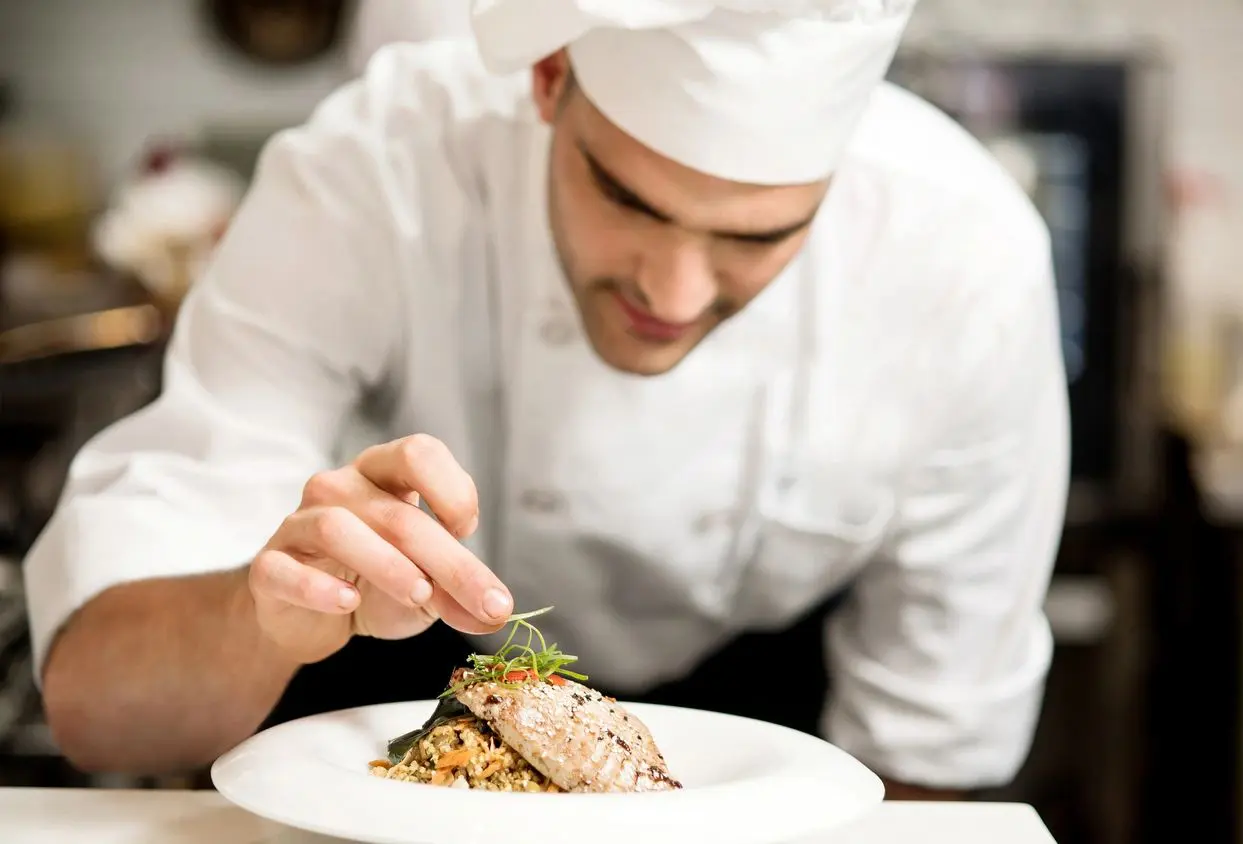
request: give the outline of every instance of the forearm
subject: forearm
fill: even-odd
[[[97,596],[72,617],[50,652],[44,674],[44,703],[52,732],[66,758],[83,770],[151,774],[189,771],[205,765],[255,731],[271,711],[298,667],[267,643],[257,625],[244,570],[184,578],[151,580],[117,586]]]

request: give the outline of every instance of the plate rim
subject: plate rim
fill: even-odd
[[[500,807],[512,800],[529,801],[543,797],[545,801],[570,799],[591,807],[575,811],[615,813],[619,816],[634,815],[633,798],[638,797],[663,808],[653,812],[653,816],[692,816],[707,810],[708,805],[729,801],[760,805],[772,799],[793,803],[813,797],[824,784],[822,772],[831,759],[852,769],[851,796],[855,805],[830,824],[816,824],[804,834],[816,834],[850,823],[875,809],[884,799],[885,788],[882,779],[858,758],[819,736],[776,723],[721,711],[654,703],[620,700],[619,704],[645,720],[644,713],[672,712],[677,717],[705,716],[785,735],[787,741],[801,741],[819,746],[816,762],[792,766],[786,771],[758,779],[726,781],[675,792],[643,794],[561,794],[549,795],[482,792]],[[227,769],[254,751],[256,746],[273,740],[274,733],[297,730],[315,722],[327,722],[357,715],[380,717],[380,712],[434,707],[436,700],[417,699],[356,706],[306,715],[259,730],[218,757],[209,768],[213,787],[228,801],[249,813],[289,828],[345,840],[383,844],[438,844],[438,838],[391,837],[377,832],[319,823],[292,810],[292,804],[276,805],[249,795],[226,776]],[[480,792],[459,792],[448,795],[450,800],[478,800]],[[360,770],[356,783],[369,776]],[[408,787],[410,783],[379,782]],[[352,776],[345,769],[339,769],[342,777]],[[424,792],[417,803],[428,799]],[[270,776],[274,768],[262,772]],[[804,792],[802,799],[794,795]]]

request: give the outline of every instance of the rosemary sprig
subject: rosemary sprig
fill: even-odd
[[[567,666],[577,661],[577,657],[560,651],[556,643],[548,646],[542,633],[529,620],[553,610],[551,606],[535,611],[512,615],[506,622],[513,625],[505,644],[494,654],[470,654],[467,659],[470,665],[468,676],[460,682],[447,688],[439,697],[444,698],[453,696],[468,686],[483,682],[492,682],[507,688],[518,688],[524,682],[529,682],[531,673],[542,682],[557,674],[580,681],[586,681],[588,676],[566,669]],[[511,680],[505,679],[513,672],[520,672],[523,679]],[[526,631],[525,643],[516,640],[521,629]]]

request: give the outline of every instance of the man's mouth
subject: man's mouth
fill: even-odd
[[[618,291],[614,291],[613,295],[627,321],[630,333],[643,339],[664,342],[671,342],[682,338],[695,326],[696,322],[682,323],[670,323],[656,317],[646,310],[630,301],[625,295]]]

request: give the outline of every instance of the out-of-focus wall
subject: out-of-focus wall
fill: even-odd
[[[314,64],[285,70],[263,69],[234,54],[208,31],[201,3],[196,0],[0,0],[0,77],[13,81],[22,114],[80,141],[95,163],[102,183],[111,184],[126,171],[152,136],[194,137],[205,125],[234,123],[265,128],[294,124],[304,119],[316,103],[349,76],[343,48]]]
[[[36,0],[0,0],[0,77],[12,77],[29,112],[86,141],[106,184],[116,180],[151,135],[195,135],[204,125],[236,123],[275,126],[296,122],[350,73],[345,44],[319,63],[282,72],[256,68],[215,41],[205,29],[198,0]],[[947,35],[1012,44],[1092,44],[1139,38],[1151,41],[1167,54],[1172,70],[1171,161],[1179,170],[1203,176],[1233,211],[1212,204],[1180,221],[1179,286],[1210,289],[1213,295],[1243,293],[1237,268],[1243,267],[1243,238],[1236,234],[1243,194],[1243,50],[1243,3],[1238,0],[978,0],[921,0],[910,33],[912,41]]]

